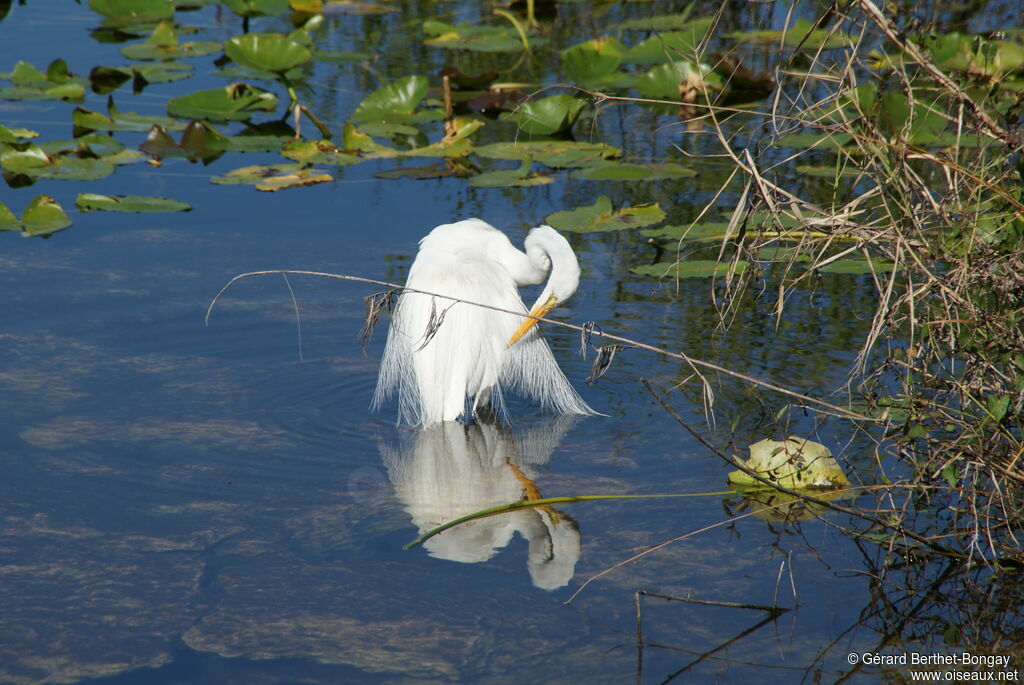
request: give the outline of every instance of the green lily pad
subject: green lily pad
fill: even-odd
[[[0,231],[15,230],[21,230],[21,225],[16,216],[0,201]]]
[[[153,23],[172,18],[175,11],[174,0],[89,0],[89,7],[106,18],[108,24],[119,26],[130,26]]]
[[[371,93],[357,106],[350,119],[355,124],[409,120],[414,115],[416,107],[426,94],[428,87],[428,81],[424,76],[414,75],[396,80]]]
[[[140,150],[156,159],[171,158],[184,158],[194,162],[201,161],[205,164],[216,160],[226,151],[233,148],[233,143],[207,122],[191,121],[184,129],[180,142],[176,143],[169,133],[159,125],[152,126],[145,141],[139,146]]]
[[[617,78],[621,74],[618,70],[627,49],[619,40],[605,37],[584,42],[573,46],[563,51],[561,55],[564,72],[572,82],[585,86],[598,86]]]
[[[257,111],[272,112],[277,109],[277,97],[272,93],[244,83],[234,83],[222,88],[198,91],[187,95],[171,99],[167,106],[168,113],[172,116],[191,119],[208,119],[218,121],[240,121],[249,119]]]
[[[403,179],[424,180],[440,178],[456,175],[457,171],[449,165],[439,162],[435,162],[427,165],[411,167],[403,167],[376,172],[373,177],[385,179]]]
[[[312,164],[342,166],[346,166],[357,163],[361,159],[357,156],[345,153],[328,140],[309,141],[305,140],[287,141],[281,148],[281,155],[292,160],[306,164]]]
[[[583,167],[616,157],[622,153],[619,149],[602,143],[571,141],[542,140],[538,141],[506,142],[494,143],[476,147],[474,153],[484,158],[514,160],[532,159],[553,168],[566,168]]]
[[[125,58],[141,61],[163,61],[194,57],[199,57],[217,53],[222,49],[221,43],[212,42],[179,42],[177,30],[172,23],[164,21],[157,25],[148,39],[143,42],[125,46],[119,51]]]
[[[710,20],[703,20],[687,26],[685,30],[656,34],[630,49],[622,58],[623,63],[643,65],[694,59],[695,49],[703,38],[705,32],[710,24]]]
[[[322,11],[325,14],[336,14],[369,15],[394,13],[401,11],[398,7],[374,2],[370,2],[363,0],[330,0],[325,2]]]
[[[747,468],[758,473],[763,477],[779,485],[790,488],[836,488],[848,486],[850,481],[826,447],[816,442],[795,437],[787,437],[784,441],[762,440],[750,446],[751,457],[744,463]],[[757,486],[762,484],[744,472],[739,470],[728,473],[730,482],[742,485]]]
[[[484,125],[482,121],[457,117],[452,122],[454,133],[446,135],[439,141],[426,146],[409,149],[397,149],[378,143],[349,122],[344,126],[342,135],[343,147],[346,152],[359,152],[364,158],[390,158],[403,156],[418,157],[436,157],[455,158],[467,156],[474,148],[469,136]]]
[[[724,80],[709,65],[683,61],[676,61],[656,66],[636,79],[635,88],[647,98],[671,99],[692,102],[704,99],[704,91],[721,91],[724,87]]]
[[[183,130],[188,123],[173,118],[160,115],[146,115],[129,112],[123,112],[116,107],[112,96],[108,95],[108,114],[106,115],[78,106],[72,113],[72,119],[75,135],[81,135],[90,131],[147,131],[154,125],[158,125],[168,130]]]
[[[242,65],[278,74],[286,72],[310,60],[313,56],[309,49],[290,36],[276,33],[251,33],[230,38],[224,45],[225,52],[229,58]]]
[[[601,195],[594,205],[581,207],[574,210],[561,211],[550,214],[546,219],[546,223],[559,230],[573,232],[592,232],[621,230],[642,227],[658,223],[666,217],[657,203],[641,204],[615,211],[608,196]]]
[[[841,259],[826,265],[819,269],[820,273],[843,274],[858,275],[879,272],[891,272],[896,268],[894,263],[877,259],[851,258],[853,259]]]
[[[815,29],[805,18],[799,18],[790,29],[783,31],[749,31],[728,33],[726,37],[743,42],[753,42],[765,44],[777,44],[781,41],[787,46],[793,48],[799,46],[804,50],[833,49],[853,46],[856,41],[848,34],[838,31],[829,31],[825,29]]]
[[[35,236],[42,235],[48,235],[68,227],[72,222],[60,205],[51,197],[47,195],[39,195],[30,202],[21,217],[21,224],[24,231],[29,235]]]
[[[52,157],[60,155],[74,155],[80,157],[97,157],[117,166],[129,164],[141,160],[142,155],[134,151],[127,150],[123,144],[108,135],[94,132],[71,140],[45,142],[39,146],[48,156]]]
[[[712,18],[706,18],[691,20],[688,6],[687,11],[677,14],[655,15],[630,19],[611,25],[612,29],[618,31],[630,30],[647,31],[667,31],[688,29],[692,32],[699,31],[702,36],[712,22]]]
[[[514,112],[502,113],[500,119],[515,121],[523,132],[533,135],[549,135],[570,129],[587,104],[587,100],[564,94],[560,94],[522,103]]]
[[[192,207],[186,203],[165,198],[130,195],[120,196],[113,196],[89,193],[82,193],[77,196],[76,207],[80,212],[104,211],[138,213],[191,211]]]
[[[308,186],[335,180],[331,175],[321,170],[304,168],[302,164],[279,164],[262,166],[258,165],[241,168],[213,178],[212,182],[216,184],[236,185],[241,184],[253,185],[256,189],[270,192],[290,188]]]
[[[697,172],[690,168],[681,164],[668,162],[664,163],[631,163],[610,161],[588,165],[575,174],[579,177],[590,180],[609,181],[650,181],[697,176]]]
[[[734,233],[729,233],[729,224],[725,222],[713,222],[711,223],[688,225],[669,225],[653,229],[644,230],[640,233],[647,237],[658,238],[668,240],[685,240],[697,242],[718,242],[733,237]]]
[[[553,177],[549,175],[530,171],[532,164],[531,160],[525,160],[519,168],[485,172],[474,176],[469,179],[470,184],[476,187],[488,188],[534,186],[548,184],[554,181]]]
[[[773,140],[771,144],[781,147],[796,149],[836,150],[852,142],[852,136],[848,134],[837,134],[809,133],[795,133],[782,136]]]
[[[454,25],[435,20],[428,20],[423,23],[423,32],[430,37],[423,41],[425,45],[451,49],[461,49],[482,52],[519,52],[524,49],[521,39],[511,26],[501,25],[472,25],[464,22]],[[546,45],[548,39],[530,34],[528,37],[531,47]]]
[[[284,14],[289,11],[289,0],[220,0],[220,4],[222,4],[235,14],[242,17],[278,16]]]
[[[631,267],[630,271],[638,275],[672,279],[687,278],[726,277],[734,268],[734,273],[740,274],[744,272],[748,266],[747,261],[740,261],[735,264],[719,262],[712,260],[684,260],[675,262],[662,262]]]
[[[45,178],[57,180],[94,180],[106,177],[114,171],[114,165],[109,161],[93,157],[79,157],[71,155],[48,155],[37,145],[29,144],[23,150],[9,148],[0,153],[0,166],[9,173],[25,175],[34,178]]]
[[[72,74],[68,71],[66,62],[62,59],[56,59],[49,65],[45,74],[29,63],[22,61],[17,62],[11,72],[0,74],[0,77],[9,79],[14,86],[0,88],[0,99],[13,100],[61,100],[79,102],[83,100],[86,90],[86,81]]]

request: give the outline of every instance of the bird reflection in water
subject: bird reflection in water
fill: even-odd
[[[537,467],[546,463],[574,421],[574,417],[558,417],[537,424],[518,435],[505,425],[480,421],[468,425],[452,421],[439,422],[420,430],[405,432],[401,447],[381,444],[381,454],[396,493],[421,533],[459,517],[487,508],[541,497],[531,477]],[[581,543],[577,524],[571,517],[550,507],[535,507],[466,522],[428,539],[424,544],[430,556],[465,563],[476,563],[488,560],[509,543],[517,531],[528,541],[528,569],[534,586],[552,591],[569,583],[580,555]]]

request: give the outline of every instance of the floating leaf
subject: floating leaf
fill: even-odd
[[[641,227],[657,223],[664,219],[665,215],[657,203],[641,204],[615,211],[609,198],[602,194],[594,205],[581,207],[574,210],[554,212],[546,217],[546,223],[559,230],[574,232],[588,232],[621,230]]]
[[[201,161],[205,164],[217,159],[227,150],[233,147],[231,141],[206,122],[193,121],[188,124],[182,134],[180,143],[176,143],[167,131],[159,125],[152,126],[145,141],[139,146],[141,151],[157,159],[182,157],[194,162]]]
[[[833,49],[853,46],[855,42],[850,35],[837,30],[815,29],[805,18],[799,18],[790,29],[783,31],[750,31],[729,33],[727,37],[738,41],[777,44],[781,41],[787,46],[793,48],[799,46],[804,50]]]
[[[523,103],[516,111],[503,114],[501,118],[515,121],[523,132],[533,135],[549,135],[570,129],[586,105],[586,100],[569,95],[561,94]]]
[[[450,166],[439,162],[435,162],[424,166],[410,167],[404,167],[376,172],[373,177],[385,179],[401,179],[406,178],[416,180],[423,180],[440,178],[454,175],[458,172]]]
[[[697,172],[690,168],[681,164],[668,162],[664,163],[631,163],[607,161],[590,165],[575,173],[578,177],[590,180],[613,181],[649,181],[698,176]]]
[[[529,171],[533,163],[529,160],[525,160],[519,168],[486,172],[474,176],[469,179],[470,184],[476,187],[492,188],[499,187],[511,187],[545,185],[553,182],[554,178],[549,175]]]
[[[44,100],[49,99],[79,102],[84,98],[86,81],[69,73],[66,62],[62,59],[52,61],[45,74],[29,63],[22,61],[17,62],[13,70],[0,76],[9,79],[15,86],[0,88],[0,99],[15,100]]]
[[[870,260],[861,258],[837,260],[818,269],[821,273],[844,274],[856,275],[861,274],[866,274],[878,272],[890,272],[895,269],[895,265],[891,262],[874,259]]]
[[[801,133],[795,133],[782,136],[773,140],[772,144],[781,147],[797,149],[808,149],[835,150],[846,145],[852,140],[852,136],[847,134]]]
[[[306,164],[312,164],[345,166],[357,163],[361,159],[357,156],[345,153],[328,140],[309,141],[305,140],[287,141],[281,148],[281,155],[292,160]]]
[[[782,441],[762,440],[750,446],[751,457],[745,462],[745,466],[773,482],[788,488],[837,488],[849,485],[849,480],[828,449],[819,443],[795,437],[789,437]],[[728,477],[733,484],[756,486],[762,484],[741,470],[729,472]]]
[[[364,123],[408,120],[412,117],[418,104],[422,100],[428,89],[428,81],[424,76],[414,75],[396,80],[371,93],[357,106],[350,119],[354,123],[359,124]]]
[[[732,233],[728,233],[729,224],[725,222],[715,222],[703,224],[689,225],[671,225],[640,231],[643,236],[675,240],[688,240],[698,242],[706,241],[711,242],[720,242],[727,238],[733,238],[738,228]]]
[[[243,17],[278,16],[283,14],[289,11],[289,0],[220,0],[220,3],[237,15]]]
[[[113,196],[89,193],[81,193],[76,200],[76,207],[80,212],[101,211],[126,212],[137,213],[162,212],[191,211],[192,207],[186,203],[165,198],[130,195],[120,196]]]
[[[546,140],[542,141],[507,142],[494,143],[476,147],[474,153],[484,158],[515,160],[532,159],[553,168],[563,168],[584,167],[611,158],[617,157],[621,154],[620,150],[606,144],[574,141],[559,141]]]
[[[130,68],[122,68],[102,66],[96,66],[91,71],[89,75],[90,84],[94,93],[101,94],[106,94],[115,91],[126,82],[132,79],[133,73]]]
[[[694,20],[689,19],[690,13],[688,8],[683,12],[678,14],[660,15],[633,18],[611,25],[612,29],[618,31],[628,30],[649,31],[666,31],[687,29],[692,33],[704,34],[713,21],[710,17]]]
[[[47,195],[39,195],[30,202],[22,215],[21,222],[24,231],[30,235],[47,235],[68,227],[73,223],[59,204],[51,197]]]
[[[724,87],[724,82],[721,76],[715,73],[708,64],[697,64],[687,61],[676,61],[656,66],[636,79],[635,86],[640,93],[649,98],[673,99],[688,103],[703,100],[707,91],[721,91]]]
[[[572,82],[585,86],[598,86],[626,75],[618,72],[618,68],[628,49],[616,39],[607,37],[592,40],[572,46],[561,53],[564,72]]]
[[[30,144],[23,150],[9,148],[0,153],[0,165],[5,171],[16,174],[21,174],[35,178],[46,178],[58,180],[94,180],[105,177],[114,171],[113,163],[94,157],[80,157],[69,155],[47,155],[38,145]]]
[[[120,26],[128,26],[154,23],[173,17],[175,9],[173,0],[89,0],[89,7],[106,18],[109,24]]]
[[[313,56],[309,49],[290,36],[276,33],[251,33],[230,38],[224,45],[226,55],[239,64],[277,74],[281,74],[310,60]]]
[[[623,63],[642,65],[693,59],[695,55],[695,48],[703,38],[705,32],[710,24],[710,20],[701,20],[692,24],[685,30],[656,34],[629,50],[622,58]]]
[[[675,262],[662,262],[637,266],[630,269],[631,272],[639,275],[673,279],[688,278],[725,277],[731,272],[741,274],[747,269],[748,263],[744,261],[739,261],[734,264],[726,262],[719,262],[712,260],[683,260]]]
[[[154,125],[159,125],[168,130],[183,130],[187,123],[176,119],[160,115],[145,115],[129,112],[122,112],[116,107],[112,96],[108,95],[108,116],[82,107],[76,107],[72,114],[72,122],[74,127],[75,135],[81,135],[90,131],[147,131]]]
[[[272,93],[244,83],[235,83],[222,88],[198,91],[187,95],[171,99],[167,106],[168,113],[177,117],[195,119],[206,119],[222,121],[236,121],[249,119],[256,111],[273,112],[277,106],[277,97]]]
[[[203,56],[213,54],[221,50],[221,44],[214,42],[189,42],[179,43],[177,30],[171,22],[162,22],[155,27],[151,35],[145,42],[124,46],[120,52],[126,58],[142,61],[169,60]]]
[[[21,225],[16,216],[0,201],[0,231],[15,230],[20,230]]]
[[[398,12],[399,8],[379,3],[372,2],[368,2],[364,0],[332,0],[324,4],[322,11],[323,14],[342,14],[363,15],[384,14]]]
[[[524,50],[522,42],[515,30],[508,26],[476,25],[461,23],[454,25],[435,20],[426,20],[423,25],[424,33],[431,37],[423,41],[425,45],[453,49],[462,49],[483,52],[518,52]],[[531,45],[539,45],[547,41],[536,37],[530,37]]]
[[[230,185],[245,184],[250,184],[260,190],[267,191],[274,191],[288,188],[312,185],[332,181],[333,177],[321,170],[313,169],[306,169],[300,164],[277,164],[262,166],[251,166],[238,169],[211,179],[213,183]]]

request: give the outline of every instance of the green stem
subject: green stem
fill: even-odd
[[[519,21],[509,11],[497,9],[492,13],[507,19],[512,24],[522,43],[525,51],[530,52],[531,50],[528,38]]]

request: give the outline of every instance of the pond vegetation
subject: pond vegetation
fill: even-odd
[[[162,169],[188,164],[217,184],[289,193],[342,179],[348,167],[374,165],[373,177],[392,182],[439,179],[516,197],[559,183],[576,202],[538,219],[565,233],[622,232],[634,240],[622,256],[630,272],[670,291],[684,278],[706,281],[715,331],[726,331],[755,306],[768,311],[760,325],[778,328],[807,292],[841,292],[855,282],[870,284],[876,305],[847,373],[844,395],[807,398],[797,377],[778,384],[798,395],[776,393],[773,384],[665,348],[646,346],[680,366],[675,378],[645,386],[667,412],[683,402],[706,408],[706,425],[678,422],[735,470],[738,506],[784,523],[840,511],[860,526],[848,532],[879,571],[874,615],[886,643],[937,639],[990,654],[1009,648],[1022,657],[1018,575],[1024,562],[1024,28],[996,23],[1014,4],[981,3],[963,14],[945,5],[882,7],[868,0],[776,6],[658,2],[549,2],[484,3],[287,0],[90,0],[95,42],[119,45],[120,64],[71,64],[58,54],[46,65],[12,59],[0,76],[0,167],[8,189],[0,198],[0,230],[57,241],[83,212],[182,212],[193,207],[176,199],[110,191],[140,164]],[[795,431],[805,411],[875,445],[874,455],[845,474],[828,449]],[[716,376],[737,377],[760,404],[760,419],[744,436],[729,435]],[[4,124],[4,116],[37,101],[56,101],[73,138],[48,140],[31,128]],[[594,382],[623,350],[639,354],[645,343],[585,325],[585,340],[596,352]],[[365,34],[357,49],[336,49],[330,26],[340,16],[362,20]],[[320,92],[343,73],[366,93],[340,110]],[[599,498],[580,492],[503,505],[485,514]],[[827,458],[830,477],[809,491],[795,464]],[[72,183],[74,203],[32,189],[50,180]],[[208,13],[231,14],[232,36],[194,19]],[[33,11],[30,1],[0,3],[0,13]],[[930,606],[910,601],[921,592],[935,595]],[[211,75],[227,84],[192,89]],[[748,447],[764,467],[743,462]],[[968,618],[942,613],[945,601]],[[158,93],[164,110],[144,107]]]

